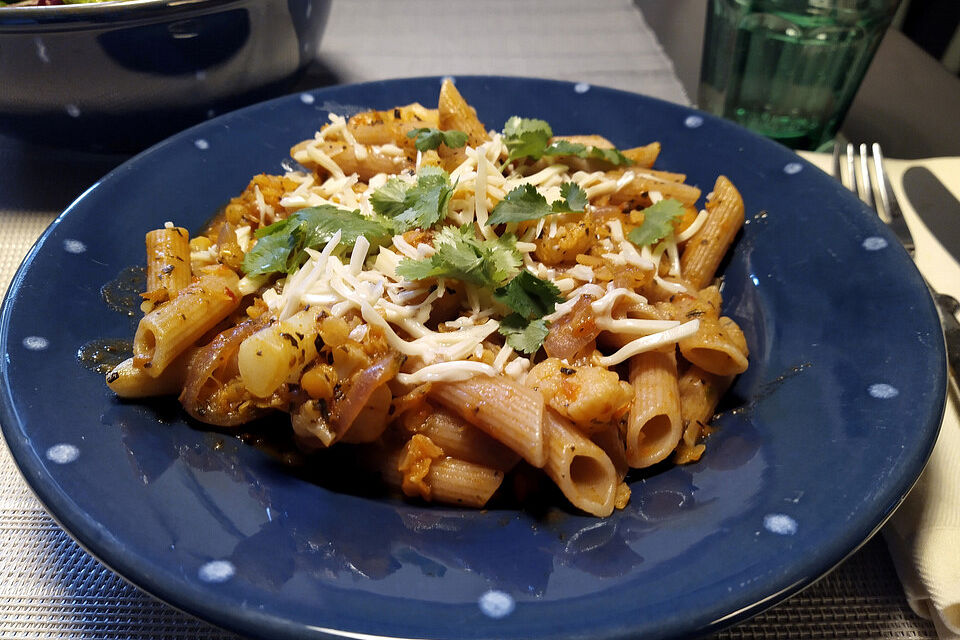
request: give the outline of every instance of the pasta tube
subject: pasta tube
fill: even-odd
[[[713,279],[722,260],[744,222],[745,217],[743,201],[739,193],[732,183],[724,176],[718,176],[711,196],[706,205],[709,215],[700,230],[689,239],[680,257],[681,270],[686,280],[698,289],[703,288]]]
[[[141,319],[134,338],[134,364],[145,369],[150,376],[157,377],[179,355],[238,307],[240,302],[239,279],[236,273],[225,267],[216,267],[203,274],[200,279],[181,291],[176,297],[153,310]]]
[[[582,435],[570,423],[548,408],[544,414],[544,430],[547,458],[544,470],[573,505],[590,514],[601,517],[609,516],[613,511],[619,477],[612,461],[601,448]]]
[[[157,303],[175,296],[177,292],[187,287],[191,281],[191,272],[189,234],[186,229],[179,227],[166,227],[148,232],[145,236],[147,260],[147,297]]]
[[[630,361],[630,379],[635,393],[629,416],[626,437],[626,454],[629,465],[634,468],[648,467],[663,460],[674,450],[682,435],[682,428],[675,349],[649,351],[634,356]]]
[[[521,455],[527,462],[536,467],[543,467],[546,461],[543,432],[544,401],[540,393],[505,377],[478,376],[461,382],[435,383],[431,391],[432,397],[445,406]]]

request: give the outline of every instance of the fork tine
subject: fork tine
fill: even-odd
[[[859,147],[859,153],[860,169],[859,173],[860,179],[858,187],[860,197],[866,204],[872,208],[876,208],[874,200],[873,186],[870,173],[869,164],[869,155],[867,145],[862,143]]]
[[[895,194],[887,177],[882,150],[878,143],[873,143],[872,149],[879,201],[883,208],[882,215],[886,216],[886,221],[911,256],[915,254],[915,245],[911,234],[907,226]]]
[[[841,161],[841,146],[839,142],[834,142],[832,154],[832,166],[833,176],[840,182],[845,185]]]
[[[856,175],[855,150],[853,143],[848,143],[846,147],[846,165],[848,180],[845,185],[849,189],[855,193],[858,193]]]

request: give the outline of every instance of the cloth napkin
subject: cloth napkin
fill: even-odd
[[[932,620],[941,640],[960,640],[960,395],[956,379],[949,382],[945,414],[939,437],[927,466],[904,502],[884,527],[883,533],[911,608],[920,616]],[[886,160],[887,169],[907,223],[915,239],[918,268],[935,290],[960,298],[960,266],[939,243],[916,214],[902,189],[902,174],[912,166],[922,165],[934,173],[956,197],[960,198],[960,158],[937,158],[922,160]],[[832,161],[830,155],[800,152],[802,156],[829,173]]]

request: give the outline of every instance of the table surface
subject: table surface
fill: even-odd
[[[300,88],[389,77],[424,75],[497,74],[549,77],[616,87],[686,104],[692,103],[688,53],[672,61],[666,54],[677,49],[669,33],[678,15],[669,16],[660,0],[607,0],[585,3],[574,0],[486,0],[469,3],[443,3],[420,0],[397,3],[356,0],[333,3],[330,23],[319,50],[318,59]],[[20,478],[5,447],[0,447],[0,639],[67,638],[180,638],[220,640],[237,637],[184,614],[135,589],[79,548],[43,509]],[[876,537],[818,583],[766,612],[713,636],[717,638],[864,638],[935,639],[933,625],[915,616],[907,605],[883,541]],[[4,292],[19,263],[34,240],[65,206],[124,158],[41,148],[0,136],[0,293]],[[531,28],[523,42],[508,40],[482,53],[461,47],[452,29],[423,29],[424,23],[452,24],[468,21],[481,32],[498,32],[503,24],[522,23]],[[390,33],[357,33],[355,18],[375,11],[381,15],[378,24],[391,24]],[[602,44],[585,53],[568,46],[585,31],[603,35]],[[414,29],[432,35],[412,53],[398,56],[397,51],[409,51],[403,38]],[[895,59],[870,72],[881,84],[899,71]],[[675,6],[691,20],[700,8],[678,0]],[[942,138],[935,125],[925,127],[924,139]],[[912,157],[937,154],[936,149],[924,154],[917,146]],[[906,103],[895,107],[906,113],[917,107]],[[652,18],[649,25],[638,6]]]

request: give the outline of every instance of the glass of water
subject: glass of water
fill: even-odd
[[[816,149],[833,138],[847,111],[880,42],[895,13],[899,0],[709,0],[699,92],[699,108],[729,119],[794,149]]]

